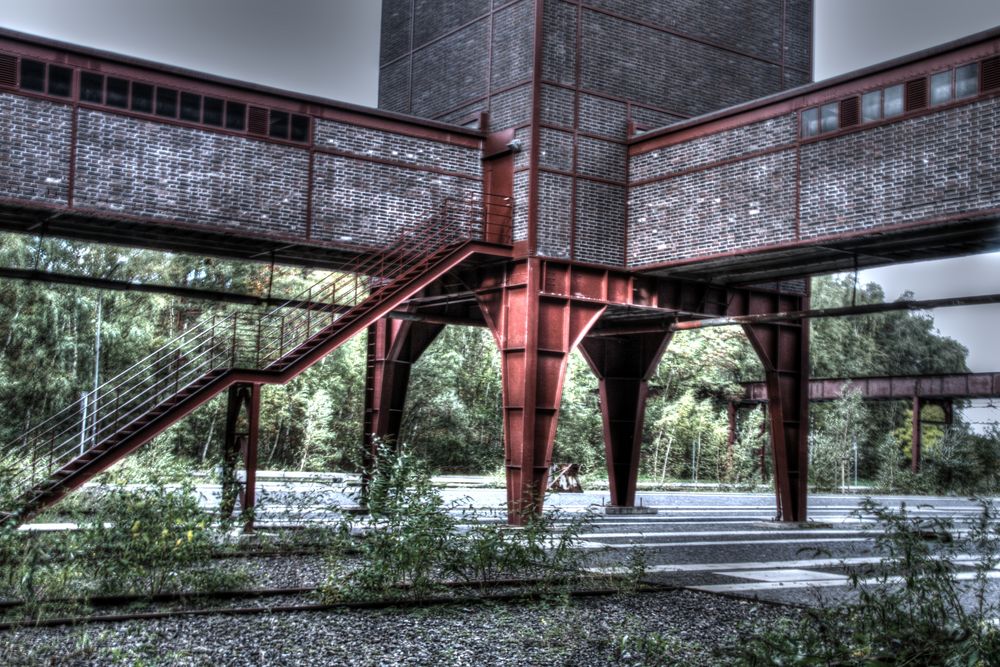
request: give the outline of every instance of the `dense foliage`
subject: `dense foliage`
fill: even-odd
[[[68,404],[93,386],[98,321],[100,325],[99,379],[112,377],[201,317],[230,312],[234,306],[167,296],[8,280],[0,294],[0,397],[6,409],[0,413],[0,441],[8,442],[30,424]],[[640,473],[650,480],[718,481],[747,485],[761,482],[761,448],[767,445],[766,423],[759,410],[740,410],[737,444],[728,446],[726,402],[743,394],[741,382],[760,379],[761,367],[741,330],[734,327],[677,333],[651,381]],[[927,426],[924,445],[926,473],[917,478],[902,471],[909,458],[911,406],[900,402],[866,403],[849,395],[839,402],[812,406],[811,417],[812,482],[820,488],[833,488],[853,477],[856,445],[859,477],[892,488],[989,490],[997,483],[992,473],[1000,454],[997,434],[974,434],[959,422],[949,433]],[[486,330],[449,326],[413,368],[401,439],[438,472],[494,472],[502,467],[501,366],[494,342]],[[264,387],[262,402],[260,467],[275,469],[357,469],[360,452],[365,356],[361,335],[285,386]],[[0,261],[4,266],[259,295],[292,296],[318,276],[301,269],[168,254],[13,235],[0,236]],[[937,334],[929,314],[904,312],[812,321],[812,377],[967,371],[963,346]],[[555,461],[579,463],[586,475],[603,475],[604,456],[596,379],[576,352],[569,363],[554,454]],[[209,469],[218,463],[224,419],[223,398],[207,404],[157,439],[154,448],[182,462]],[[824,277],[813,280],[814,307],[881,302],[885,296],[876,284],[856,287],[850,278]]]

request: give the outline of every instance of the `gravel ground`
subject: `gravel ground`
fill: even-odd
[[[744,600],[682,590],[666,592],[532,603],[456,605],[419,609],[372,611],[346,610],[238,616],[220,615],[72,627],[21,629],[0,634],[0,664],[19,665],[324,665],[378,666],[385,665],[618,665],[659,664],[724,665],[728,660],[712,653],[714,649],[737,642],[737,628],[748,623],[759,627],[796,612]],[[619,658],[615,650],[630,638],[656,632],[658,654],[679,662],[643,662],[641,655]]]

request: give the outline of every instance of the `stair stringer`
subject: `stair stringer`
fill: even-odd
[[[475,254],[509,257],[509,248],[487,243],[468,241],[454,247],[417,276],[384,286],[380,292],[350,309],[332,325],[314,335],[271,365],[277,366],[293,357],[291,363],[281,370],[256,370],[234,369],[210,371],[198,379],[206,379],[214,374],[218,376],[155,419],[79,467],[74,466],[91,450],[71,460],[41,485],[29,491],[19,509],[5,517],[0,514],[0,523],[10,520],[25,522],[41,511],[57,503],[68,494],[135,451],[205,403],[237,383],[284,384],[300,374],[356,335]],[[134,421],[124,425],[107,439],[129,429]],[[183,390],[170,396],[149,412],[177,397]],[[60,470],[75,468],[70,474],[61,477]],[[314,346],[312,342],[325,337],[320,344]],[[312,348],[302,355],[301,350],[307,347]]]

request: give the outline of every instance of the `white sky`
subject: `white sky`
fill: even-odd
[[[371,106],[376,100],[380,0],[87,0],[0,0],[0,26],[256,82]],[[815,79],[821,79],[1000,25],[1000,0],[816,0]],[[890,299],[909,289],[919,298],[1000,292],[1000,258],[999,254],[901,266],[862,272],[861,280],[881,283]],[[969,349],[972,370],[1000,370],[1000,347],[992,340],[1000,322],[1000,306],[937,310],[934,316],[941,332],[962,341]]]

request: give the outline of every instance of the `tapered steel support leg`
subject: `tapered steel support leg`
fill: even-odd
[[[481,308],[501,352],[502,364],[505,456],[509,523],[519,525],[531,514],[541,511],[556,429],[563,382],[569,355],[605,309],[604,304],[577,298],[582,294],[603,294],[602,276],[582,276],[569,288],[570,272],[568,268],[551,266],[537,259],[528,259],[510,266],[492,281],[492,286],[477,293]]]
[[[604,431],[606,458],[610,486],[611,504],[617,506],[634,506],[645,410],[648,393],[648,381],[654,372],[671,338],[670,332],[583,338],[581,351],[599,380],[600,399]]]
[[[782,521],[799,522],[807,519],[808,450],[808,320],[799,320],[792,322],[746,325],[744,329],[764,367],[770,416],[774,473],[779,517]],[[749,296],[748,311],[752,313],[776,312],[808,309],[808,297],[784,294],[755,293]]]
[[[364,475],[363,484],[365,488],[377,453],[379,441],[395,445],[398,441],[404,405],[412,366],[435,339],[443,329],[442,325],[383,318],[368,328],[367,358],[364,424]]]
[[[260,384],[236,384],[228,389],[226,419],[223,447],[222,497],[220,511],[223,518],[231,517],[238,499],[241,505],[244,521],[244,530],[249,533],[253,530],[258,457]],[[241,486],[236,475],[236,467],[241,457],[245,467],[245,481]]]

